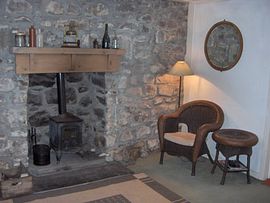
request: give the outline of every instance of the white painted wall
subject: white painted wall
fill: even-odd
[[[251,158],[251,173],[255,178],[264,179],[270,174],[269,167],[270,147],[269,143],[270,113],[269,100],[270,60],[270,53],[269,49],[270,43],[270,0],[238,0],[208,1],[204,0],[203,2],[193,1],[190,3],[187,51],[186,59],[197,76],[185,77],[185,97],[184,102],[199,99],[205,99],[213,101],[220,105],[224,111],[225,115],[225,120],[223,128],[238,128],[250,131],[256,133],[259,138],[259,142],[253,149],[253,154]],[[238,26],[242,33],[244,46],[242,56],[239,62],[233,69],[223,72],[215,71],[207,62],[204,53],[204,42],[206,34],[212,25],[225,19],[232,22]],[[208,143],[213,156],[215,152],[215,144],[209,136]]]

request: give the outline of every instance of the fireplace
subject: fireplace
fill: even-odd
[[[77,152],[82,146],[82,119],[72,114],[67,112],[66,107],[65,83],[64,73],[57,73],[57,87],[58,103],[58,107],[59,115],[49,118],[49,126],[50,144],[51,148],[55,151],[56,155],[57,162],[61,161],[62,153],[63,151],[70,152]]]
[[[115,137],[107,126],[111,126],[112,120],[107,118],[112,116],[115,112],[114,104],[107,107],[107,97],[109,97],[111,103],[114,96],[109,96],[115,92],[111,87],[108,92],[105,81],[105,73],[117,72],[121,64],[121,59],[125,52],[124,49],[60,48],[56,48],[14,47],[12,50],[15,55],[16,74],[29,74],[29,81],[22,76],[16,83],[24,84],[26,89],[22,88],[21,91],[26,91],[25,96],[13,99],[22,102],[27,98],[25,109],[21,110],[18,115],[27,116],[28,124],[38,129],[37,139],[38,143],[47,144],[60,153],[58,157],[60,161],[62,151],[76,149],[81,147],[81,152],[85,154],[98,151],[103,152],[107,146],[113,146],[112,142],[106,143],[106,146],[96,146],[95,141],[97,137],[106,140],[114,141],[109,137]],[[67,72],[66,98],[70,114],[66,112],[65,93],[64,88],[58,88],[64,76]],[[19,148],[20,152],[31,145],[30,141],[26,140]],[[25,164],[30,155],[23,151],[22,157]],[[25,132],[18,131],[14,131],[15,136],[21,136]],[[55,114],[58,109],[54,106],[58,104],[59,117],[50,117]],[[55,87],[55,72],[57,75],[57,90]],[[56,91],[58,91],[58,98],[56,98]],[[12,148],[16,149],[15,144]],[[24,119],[15,119],[18,120],[26,120]],[[57,47],[57,44],[52,45]]]

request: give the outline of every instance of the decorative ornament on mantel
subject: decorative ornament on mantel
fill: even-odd
[[[67,48],[79,48],[80,46],[80,41],[78,39],[78,34],[76,30],[76,26],[77,27],[74,21],[70,21],[69,24],[64,26],[65,27],[64,34],[63,44],[62,47]]]

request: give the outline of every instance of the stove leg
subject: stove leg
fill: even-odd
[[[57,164],[59,164],[62,157],[62,150],[55,150],[56,158]]]

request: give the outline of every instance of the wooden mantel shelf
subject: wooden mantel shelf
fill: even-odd
[[[117,71],[120,65],[120,61],[126,50],[120,49],[100,49],[78,48],[24,48],[14,47],[13,52],[16,56],[16,74],[26,74],[49,73],[53,73],[84,72],[112,72]]]

